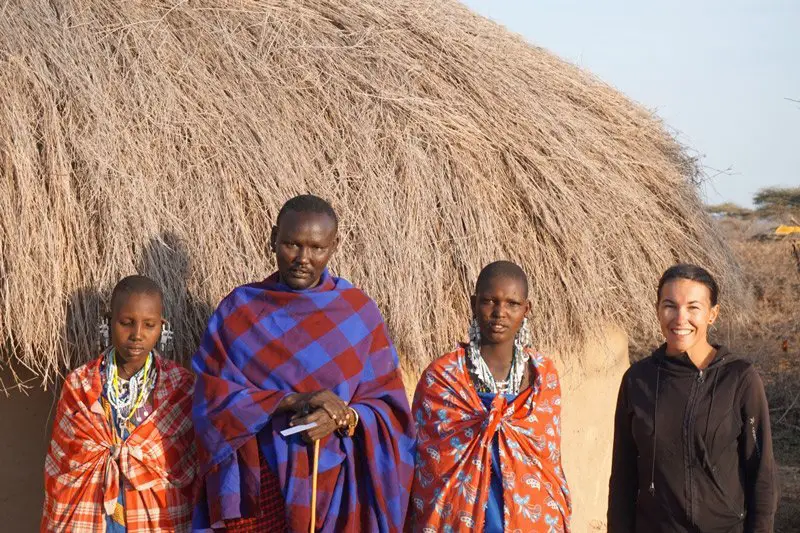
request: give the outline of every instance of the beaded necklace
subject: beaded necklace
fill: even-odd
[[[466,350],[468,363],[468,369],[479,392],[485,392],[497,394],[510,394],[515,396],[519,394],[527,365],[530,359],[526,349],[530,342],[526,318],[521,328],[514,340],[512,361],[509,373],[505,380],[499,381],[495,379],[482,356],[480,349],[480,330],[476,320],[471,323],[469,330],[469,344]]]
[[[116,360],[115,351],[113,347],[108,353],[106,359],[106,387],[107,399],[116,412],[117,431],[121,437],[126,427],[136,412],[144,405],[145,401],[155,384],[155,372],[153,372],[153,356],[152,352],[148,354],[144,366],[127,381],[120,379]]]

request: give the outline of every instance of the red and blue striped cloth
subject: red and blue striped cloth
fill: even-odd
[[[318,287],[298,292],[279,282],[277,273],[262,282],[240,286],[223,300],[212,317],[192,364],[197,376],[192,415],[198,439],[202,484],[193,519],[194,531],[210,531],[224,526],[224,520],[256,516],[260,490],[259,451],[280,480],[291,532],[309,530],[310,516],[312,448],[295,435],[285,438],[278,433],[289,426],[288,414],[273,414],[287,394],[330,389],[357,411],[361,419],[353,438],[331,435],[320,442],[316,530],[324,532],[402,532],[414,468],[414,428],[400,373],[398,357],[376,303],[344,279],[332,277],[325,271]]]

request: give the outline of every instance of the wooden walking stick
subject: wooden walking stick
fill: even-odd
[[[309,533],[315,533],[316,511],[317,489],[318,466],[319,460],[319,440],[314,440],[314,451],[312,471],[312,483],[311,506],[311,519],[309,529]]]

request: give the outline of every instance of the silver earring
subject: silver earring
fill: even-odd
[[[468,336],[470,344],[472,344],[476,346],[480,346],[480,328],[476,317],[473,317],[470,323],[468,330]]]
[[[97,325],[98,335],[97,342],[98,340],[98,348],[100,352],[104,351],[110,344],[110,334],[109,321],[107,317],[101,317]]]
[[[166,320],[163,326],[162,325],[162,330],[158,345],[160,353],[164,354],[172,350],[173,346],[174,333],[170,323]]]
[[[520,352],[531,345],[531,336],[527,316],[523,321],[523,322],[514,339],[515,345]]]

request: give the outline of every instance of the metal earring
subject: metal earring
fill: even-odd
[[[97,339],[99,352],[103,352],[110,344],[110,336],[109,319],[106,317],[101,317],[99,321],[97,326],[98,334]]]
[[[169,321],[165,321],[162,327],[161,335],[158,343],[159,351],[163,354],[165,354],[173,349],[174,332]]]
[[[473,317],[470,323],[468,330],[468,336],[470,344],[472,344],[476,346],[480,346],[480,330],[478,322],[476,317]]]
[[[530,346],[531,342],[531,338],[529,326],[527,316],[523,321],[523,322],[515,337],[514,341],[517,348],[521,351]]]

